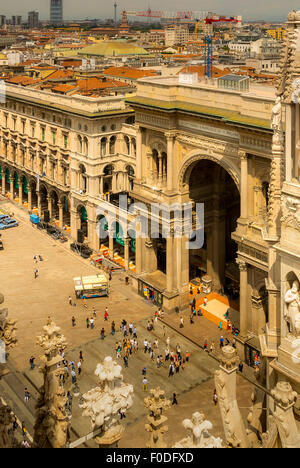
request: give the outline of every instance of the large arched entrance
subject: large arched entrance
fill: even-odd
[[[199,159],[192,163],[187,169],[184,175],[183,183],[186,189],[187,201],[192,201],[194,211],[197,203],[204,203],[204,244],[201,248],[189,250],[189,279],[200,278],[207,273],[212,279],[212,286],[215,291],[224,291],[237,288],[239,283],[238,269],[235,261],[237,250],[237,246],[230,236],[235,231],[237,219],[240,215],[240,195],[235,182],[229,173],[218,163],[207,159]]]

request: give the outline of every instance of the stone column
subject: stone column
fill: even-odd
[[[167,190],[170,191],[173,189],[173,172],[174,144],[174,136],[169,134],[166,134],[167,140]]]
[[[23,202],[23,182],[19,181],[19,205],[22,206]]]
[[[60,200],[58,203],[59,213],[59,228],[62,229],[63,229],[63,204]]]
[[[5,179],[6,175],[3,169],[1,170],[3,170],[2,175],[2,194],[5,195]]]
[[[158,179],[160,183],[162,180],[163,175],[162,172],[162,156],[160,152],[158,155]]]
[[[142,270],[142,241],[145,239],[142,239],[141,234],[141,224],[139,221],[136,225],[136,249],[135,258],[136,270],[136,274],[141,274]]]
[[[129,268],[129,246],[130,238],[128,237],[124,237],[124,264],[125,270],[128,270]]]
[[[101,174],[100,177],[100,184],[99,191],[100,189],[100,194],[103,195],[103,174]]]
[[[248,270],[247,264],[243,260],[237,259],[237,263],[239,267],[240,273],[240,334],[243,338],[247,335],[248,327],[247,319],[248,305],[247,299],[248,299]]]
[[[136,142],[136,178],[137,180],[141,180],[142,176],[142,130],[139,126],[137,129]]]
[[[31,211],[32,209],[32,189],[30,185],[28,183],[28,210]]]
[[[41,200],[41,195],[39,191],[36,192],[37,196],[38,211],[38,215],[40,218],[42,213]]]
[[[114,242],[114,238],[113,236],[114,234],[112,230],[110,230],[109,233],[109,255],[112,259],[113,258]]]
[[[248,215],[248,185],[247,181],[248,177],[248,160],[247,153],[244,151],[240,150],[239,153],[240,158],[241,174],[241,218],[243,219],[247,219]]]
[[[53,211],[52,209],[53,205],[52,204],[52,200],[50,196],[47,197],[48,204],[48,208],[50,220],[52,220]]]
[[[14,198],[14,177],[12,176],[10,176],[10,195],[12,201]]]
[[[166,286],[167,292],[171,292],[173,290],[174,284],[174,239],[171,233],[171,237],[166,238],[166,246],[167,244],[166,253],[166,271],[167,281]]]

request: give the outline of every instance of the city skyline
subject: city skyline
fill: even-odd
[[[228,0],[226,3],[219,0],[203,0],[201,3],[196,0],[190,0],[186,6],[186,10],[205,11],[211,11],[218,14],[233,15],[242,15],[245,20],[285,21],[289,11],[300,8],[298,0],[287,0],[284,4],[278,0],[261,2],[257,0],[251,3],[251,9],[245,1],[241,4],[238,0]],[[114,0],[109,3],[106,2],[101,5],[97,0],[89,0],[83,4],[76,0],[64,0],[64,20],[95,18],[114,18]],[[26,18],[29,11],[36,10],[38,11],[42,20],[48,20],[50,16],[50,1],[46,0],[42,3],[38,0],[28,0],[20,5],[20,0],[11,0],[9,6],[1,0],[0,4],[1,8],[1,13],[7,16],[19,14]],[[118,0],[117,16],[119,20],[122,10],[134,11],[147,10],[148,6],[153,10],[181,11],[183,9],[181,0],[164,0],[164,2],[159,2],[159,0],[153,0],[149,3],[136,0]]]

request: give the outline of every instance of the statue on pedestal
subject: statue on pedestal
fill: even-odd
[[[296,338],[300,336],[300,304],[299,287],[299,283],[296,279],[292,284],[292,288],[288,289],[285,295],[285,302],[286,306],[284,315],[287,325],[289,334]]]
[[[281,98],[282,97],[278,96],[275,101],[275,103],[272,109],[271,124],[271,128],[272,128],[274,132],[273,137],[273,145],[280,146],[282,145],[283,141],[282,120],[282,109]]]
[[[93,439],[100,447],[117,447],[123,432],[124,428],[119,422],[121,417],[133,404],[132,398],[133,390],[133,385],[123,383],[122,367],[113,361],[111,357],[106,357],[102,364],[98,364],[95,373],[99,379],[99,386],[94,388],[82,395],[83,403],[79,405],[83,410],[82,415],[90,418],[91,422],[92,430],[95,431],[101,427],[102,430],[101,434]]]
[[[144,399],[144,403],[145,407],[149,409],[150,415],[147,416],[149,423],[145,425],[146,432],[150,432],[150,439],[146,446],[148,448],[166,448],[167,444],[163,440],[163,436],[168,430],[168,426],[165,425],[167,417],[162,414],[164,409],[170,408],[170,401],[165,398],[165,392],[159,388],[149,390],[151,396]]]
[[[37,413],[34,429],[34,442],[36,447],[41,448],[61,448],[65,447],[69,438],[69,419],[66,411],[67,399],[66,391],[61,384],[61,375],[65,372],[60,365],[63,359],[59,354],[59,350],[65,349],[66,345],[65,337],[61,333],[61,329],[52,322],[43,328],[44,334],[37,339],[37,343],[45,350],[45,354],[41,358],[44,364],[40,369],[44,377],[44,383],[40,390],[40,396],[36,407]]]
[[[213,427],[210,421],[205,420],[205,416],[203,413],[195,412],[192,416],[192,420],[186,419],[183,421],[183,425],[187,432],[187,436],[179,442],[174,445],[173,448],[222,448],[222,439],[213,437],[209,432]]]
[[[15,346],[17,341],[16,336],[16,321],[7,319],[8,313],[8,309],[6,308],[2,308],[4,309],[0,309],[0,340],[2,340],[5,344],[7,349]],[[0,306],[4,301],[4,297],[1,293],[0,296]]]

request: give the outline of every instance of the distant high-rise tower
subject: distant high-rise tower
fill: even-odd
[[[115,1],[114,6],[114,17],[115,27],[117,23],[117,4]]]
[[[63,0],[50,0],[50,23],[53,24],[62,24],[63,22]]]
[[[30,29],[34,29],[39,27],[39,13],[36,11],[30,11],[28,14],[28,28]]]

